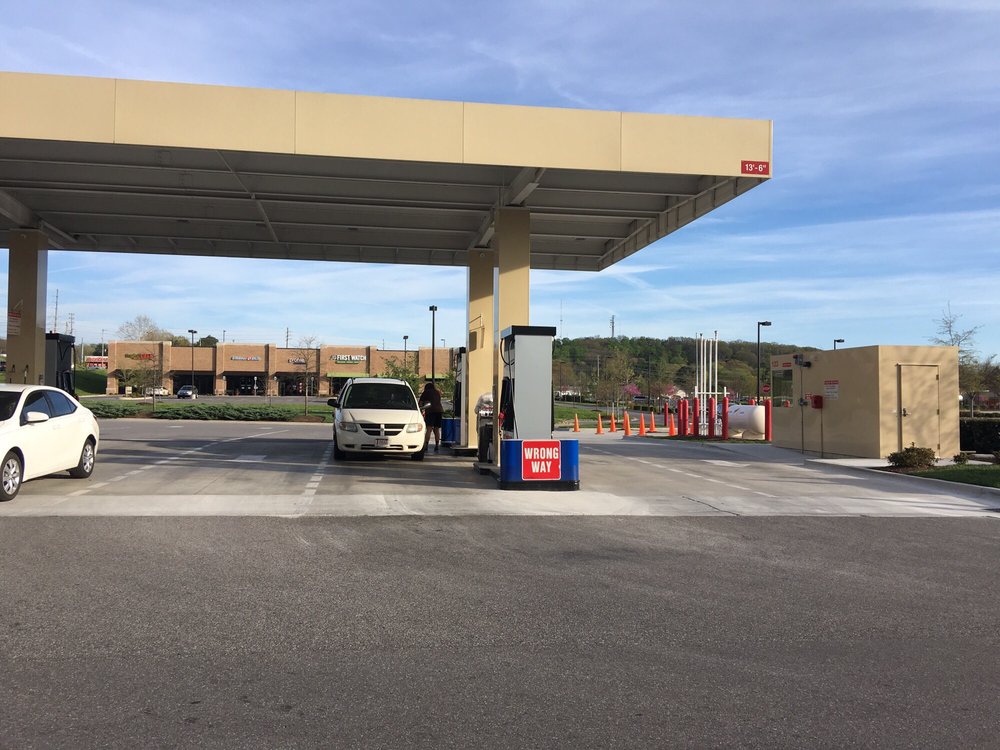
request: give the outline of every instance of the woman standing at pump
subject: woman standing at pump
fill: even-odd
[[[421,409],[425,409],[425,423],[427,428],[425,439],[425,450],[429,443],[431,429],[433,430],[435,442],[434,452],[439,453],[440,435],[443,412],[441,393],[432,382],[427,382],[424,389],[421,393],[418,402]]]

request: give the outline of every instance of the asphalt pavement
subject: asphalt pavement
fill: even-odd
[[[680,444],[583,435],[580,493],[502,492],[471,468],[471,460],[431,454],[424,462],[389,460],[335,462],[329,455],[329,425],[231,424],[120,420],[104,422],[98,469],[90,481],[55,477],[27,483],[17,499],[0,507],[0,747],[402,748],[868,747],[993,748],[1000,733],[1000,585],[1000,506],[996,494],[883,475],[854,466],[818,463],[768,446]]]

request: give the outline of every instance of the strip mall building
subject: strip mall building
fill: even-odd
[[[381,350],[373,346],[325,346],[309,349],[299,347],[283,348],[273,344],[219,344],[213,347],[193,347],[175,346],[168,342],[111,341],[108,346],[108,367],[107,390],[108,395],[125,393],[128,372],[138,370],[153,371],[152,382],[162,384],[172,396],[183,385],[194,384],[202,394],[231,395],[298,395],[306,389],[310,395],[327,396],[338,392],[345,381],[353,377],[385,375],[393,362],[400,366],[415,367],[421,376],[429,378],[432,372],[432,351],[430,347],[416,350]],[[435,377],[440,378],[452,370],[454,363],[454,349],[438,349],[433,352]]]

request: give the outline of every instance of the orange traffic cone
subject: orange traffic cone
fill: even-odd
[[[627,410],[623,415],[624,433],[625,436],[632,436],[629,417]]]
[[[655,412],[651,412],[650,419],[649,427],[648,431],[651,433],[656,433],[655,418]]]
[[[602,421],[602,415],[598,412],[598,418],[597,425],[596,434],[604,434],[604,431]]]
[[[574,414],[574,425],[573,432],[578,433],[580,432],[579,422],[577,414]]]
[[[645,422],[644,413],[640,413],[640,421],[639,436],[646,436],[646,426]]]
[[[609,432],[614,434],[617,430],[614,412],[612,412],[610,416],[610,427]]]
[[[676,436],[677,434],[676,424],[672,412],[668,416],[669,420],[668,435],[671,436]]]

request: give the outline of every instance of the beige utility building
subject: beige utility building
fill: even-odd
[[[0,73],[0,246],[10,247],[8,283],[8,359],[32,383],[43,373],[48,249],[229,257],[260,258],[456,266],[467,268],[468,400],[496,386],[497,333],[511,326],[552,324],[529,319],[529,270],[602,271],[768,180],[772,174],[772,125],[770,121],[435,101],[19,73]]]
[[[959,452],[959,412],[958,351],[957,347],[906,346],[872,346],[825,351],[777,355],[771,358],[773,401],[773,444],[829,457],[882,458],[911,444],[933,449],[939,457],[950,458]]]

